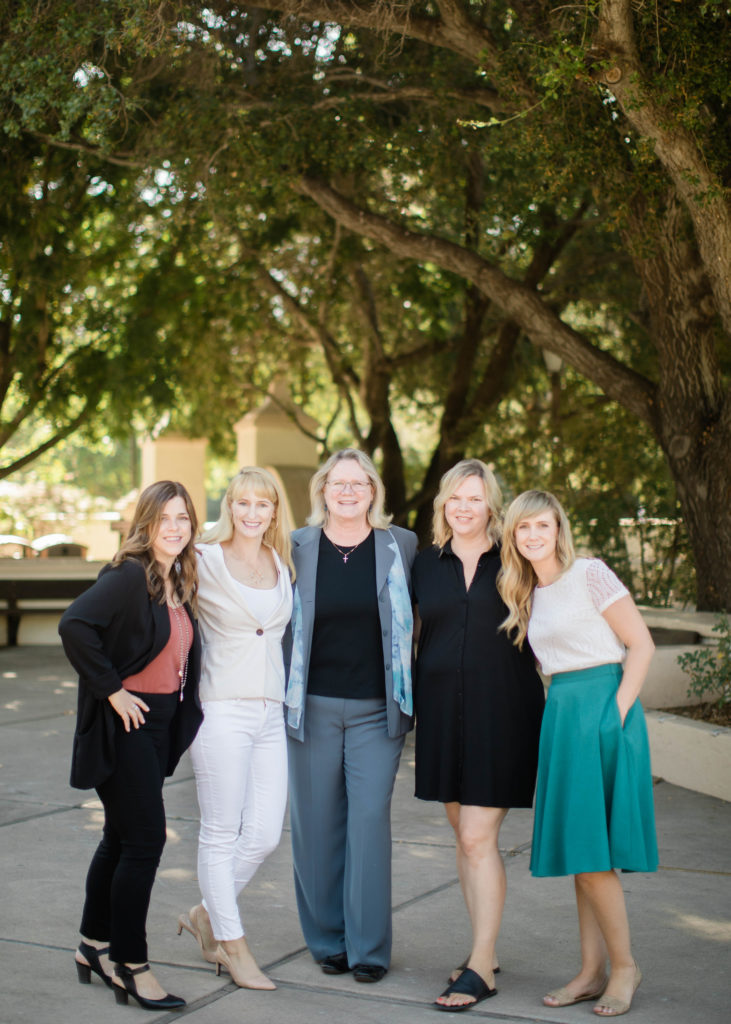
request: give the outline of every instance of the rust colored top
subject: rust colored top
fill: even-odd
[[[155,658],[140,672],[126,678],[121,682],[124,688],[135,692],[168,694],[178,692],[185,675],[187,660],[193,638],[193,629],[187,612],[184,607],[173,608],[168,605],[168,611],[170,622],[170,636],[165,646]]]

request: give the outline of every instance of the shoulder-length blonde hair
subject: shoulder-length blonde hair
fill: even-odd
[[[183,498],[190,521],[191,535],[189,542],[176,559],[169,574],[175,593],[180,601],[195,604],[195,595],[197,587],[197,568],[194,546],[198,523],[194,505],[185,487],[177,482],[163,480],[150,485],[140,494],[126,539],[112,560],[112,564],[118,564],[129,559],[140,562],[145,570],[148,592],[152,598],[162,604],[166,604],[165,579],[163,571],[154,554],[153,545],[159,529],[164,509],[168,502],[177,497]]]
[[[446,519],[445,510],[446,503],[459,485],[466,479],[472,476],[478,477],[483,483],[488,510],[488,519],[486,529],[486,535],[493,545],[499,543],[502,535],[502,494],[495,476],[486,464],[478,459],[467,459],[459,462],[442,476],[437,496],[434,500],[432,530],[434,544],[442,549],[451,538],[453,532]]]
[[[373,529],[387,529],[391,522],[392,516],[385,514],[385,487],[370,458],[361,451],[350,447],[334,452],[329,458],[314,474],[310,482],[310,491],[311,513],[307,520],[308,525],[322,527],[327,523],[328,513],[324,493],[324,488],[331,470],[344,460],[349,459],[356,462],[367,476],[372,488],[372,499],[367,514],[367,521]]]
[[[263,537],[263,543],[277,552],[281,560],[288,568],[293,580],[295,573],[291,552],[291,525],[286,501],[280,484],[272,473],[262,467],[243,467],[231,480],[221,502],[219,520],[203,534],[200,541],[204,543],[218,543],[231,540],[234,530],[232,512],[232,505],[247,491],[271,501],[274,506],[272,520]]]
[[[558,527],[556,546],[556,557],[563,571],[567,571],[576,559],[570,525],[561,503],[548,491],[529,490],[516,497],[508,508],[505,515],[501,556],[502,567],[497,580],[498,589],[510,613],[499,628],[508,631],[517,646],[521,648],[527,634],[532,605],[533,592],[538,581],[533,565],[519,553],[515,539],[516,526],[524,520],[546,512],[553,513]]]

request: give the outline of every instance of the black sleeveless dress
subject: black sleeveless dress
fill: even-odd
[[[495,546],[481,556],[470,589],[466,590],[462,565],[448,543],[443,550],[433,547],[418,554],[412,570],[412,584],[421,624],[415,674],[416,752],[416,796],[422,799],[490,807],[530,807],[533,800],[544,692],[532,651],[526,641],[521,652],[498,627],[508,614],[495,585],[500,566],[499,548]]]

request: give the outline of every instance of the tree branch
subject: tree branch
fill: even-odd
[[[271,294],[279,299],[309,337],[312,343],[318,345],[322,350],[334,384],[348,408],[351,428],[358,439],[363,439],[358,425],[356,411],[348,381],[355,387],[359,386],[359,378],[351,366],[343,356],[335,339],[329,333],[323,323],[314,324],[298,300],[288,293],[267,269],[261,268],[259,272],[259,279]]]
[[[344,0],[257,0],[257,7],[279,11],[287,15],[305,20],[324,20],[349,26],[370,29],[377,32],[398,34],[458,53],[481,67],[486,59],[495,58],[495,45],[489,32],[482,26],[468,18],[460,4],[454,1],[439,3],[442,19],[411,14],[411,3],[392,3],[381,0],[374,2],[348,2]]]
[[[418,261],[433,262],[471,282],[525,332],[537,346],[554,352],[599,386],[611,397],[651,426],[655,425],[655,384],[609,354],[595,347],[558,317],[531,287],[513,280],[476,253],[438,236],[417,234],[381,216],[361,209],[321,181],[303,176],[292,184],[294,191],[310,198],[342,225],[383,245],[396,255]]]
[[[51,437],[31,451],[26,453],[21,457],[4,466],[0,466],[0,479],[3,479],[31,462],[74,432],[89,416],[92,410],[87,403],[79,414],[64,427],[56,431]]]
[[[594,48],[610,65],[601,74],[601,79],[616,98],[630,124],[644,137],[653,142],[656,156],[670,177],[678,194],[686,205],[694,225],[697,242],[718,310],[726,331],[731,334],[731,208],[721,181],[712,173],[692,136],[680,123],[675,113],[658,104],[646,84],[635,41],[631,0],[603,0]]]
[[[135,159],[130,156],[124,156],[104,150],[91,144],[80,141],[64,141],[54,136],[34,131],[33,136],[48,145],[52,147],[83,153],[108,163],[119,166],[140,169],[149,166],[150,159],[145,160]]]

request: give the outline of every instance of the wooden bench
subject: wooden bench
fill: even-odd
[[[70,557],[26,560],[0,559],[0,615],[5,614],[7,621],[7,647],[17,647],[20,624],[24,616],[54,613],[61,614],[72,600],[85,591],[96,579],[102,563]]]

